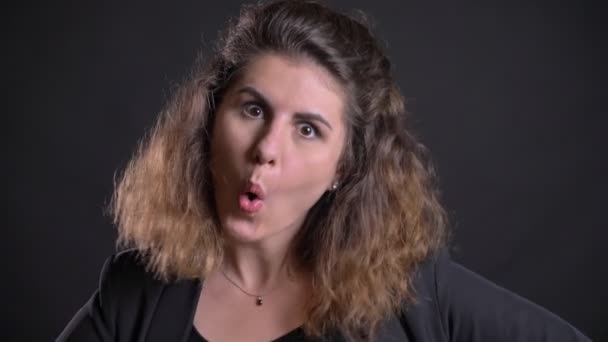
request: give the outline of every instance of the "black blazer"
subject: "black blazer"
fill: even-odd
[[[451,260],[445,250],[421,265],[418,270],[414,283],[418,299],[416,304],[405,306],[401,312],[388,320],[377,336],[376,341],[441,342],[453,341],[464,342],[558,342],[591,341],[562,319],[542,308],[492,283]],[[196,305],[201,289],[201,282],[197,280],[186,280],[169,283],[164,283],[154,278],[151,273],[146,271],[142,262],[137,259],[135,251],[129,250],[117,254],[106,260],[101,274],[99,287],[87,303],[77,312],[56,341],[137,341],[146,342],[187,341],[190,334]],[[338,333],[328,337],[331,341],[342,340]]]

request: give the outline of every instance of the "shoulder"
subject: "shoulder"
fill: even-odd
[[[164,336],[159,340],[174,341],[179,340],[182,333],[189,330],[193,318],[195,306],[201,287],[199,281],[191,279],[179,279],[164,280],[159,278],[148,268],[146,256],[135,250],[128,250],[116,254],[109,258],[105,264],[100,286],[100,300],[102,304],[106,303],[106,310],[109,322],[113,322],[116,326],[115,332],[120,336],[117,340],[128,341],[143,340],[145,336]]]
[[[123,251],[119,252],[109,257],[105,262],[101,273],[100,282],[100,288],[106,287],[115,291],[119,289],[126,291],[131,291],[136,288],[149,287],[154,287],[162,285],[161,281],[157,279],[153,273],[147,269],[145,257],[138,251],[133,249]]]
[[[588,339],[561,318],[545,309],[469,270],[451,259],[449,252],[445,248],[429,259],[419,267],[415,285],[418,296],[418,301],[413,310],[418,315],[424,315],[428,318],[432,317],[439,322],[437,328],[441,329],[444,339],[470,341],[473,337],[481,340],[508,341],[588,341]]]
[[[155,310],[156,303],[163,289],[163,283],[155,278],[153,274],[147,271],[144,259],[134,250],[127,250],[113,255],[106,259],[100,275],[99,286],[90,299],[75,315],[56,341],[130,341],[139,340],[140,331],[150,319]]]
[[[117,317],[123,312],[127,312],[135,310],[143,302],[147,302],[156,297],[164,285],[163,281],[156,278],[154,273],[147,269],[145,258],[141,253],[134,249],[130,249],[115,254],[106,259],[100,275],[99,286],[99,298],[100,302],[105,308],[106,313],[110,316]]]

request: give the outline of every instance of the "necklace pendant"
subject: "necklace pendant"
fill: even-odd
[[[263,303],[263,301],[261,297],[259,296],[256,297],[256,303],[255,301],[256,306],[261,306]]]

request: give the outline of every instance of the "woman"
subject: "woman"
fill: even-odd
[[[58,341],[305,341],[309,340],[446,341],[589,341],[563,320],[453,263],[446,252],[446,221],[433,184],[433,173],[424,158],[424,149],[408,131],[403,100],[392,77],[389,60],[363,20],[339,14],[318,3],[305,1],[277,1],[244,8],[238,20],[228,28],[212,61],[201,61],[189,80],[180,87],[154,129],[127,168],[116,189],[113,207],[121,244],[133,248],[109,258],[104,266],[99,289],[59,336]]]

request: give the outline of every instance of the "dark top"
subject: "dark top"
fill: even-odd
[[[276,342],[292,342],[307,341],[306,337],[303,332],[302,328],[298,328],[293,330],[274,340]],[[188,342],[208,342],[193,326],[189,335]]]
[[[207,342],[207,340],[201,336],[199,332],[193,327],[192,328],[191,332],[189,336],[188,342]]]
[[[402,310],[388,319],[378,333],[375,341],[489,342],[569,342],[590,340],[562,319],[542,308],[492,283],[451,260],[447,252],[443,251],[419,265],[413,283],[417,298],[416,304],[402,305]],[[87,303],[77,312],[56,341],[120,341],[163,342],[167,341],[190,342],[205,340],[193,327],[194,314],[202,286],[199,280],[184,280],[166,283],[156,279],[146,269],[132,249],[114,255],[105,262],[101,275],[99,287]],[[308,340],[301,329],[297,329],[276,340],[282,342]],[[329,341],[344,341],[338,331],[326,336]]]

